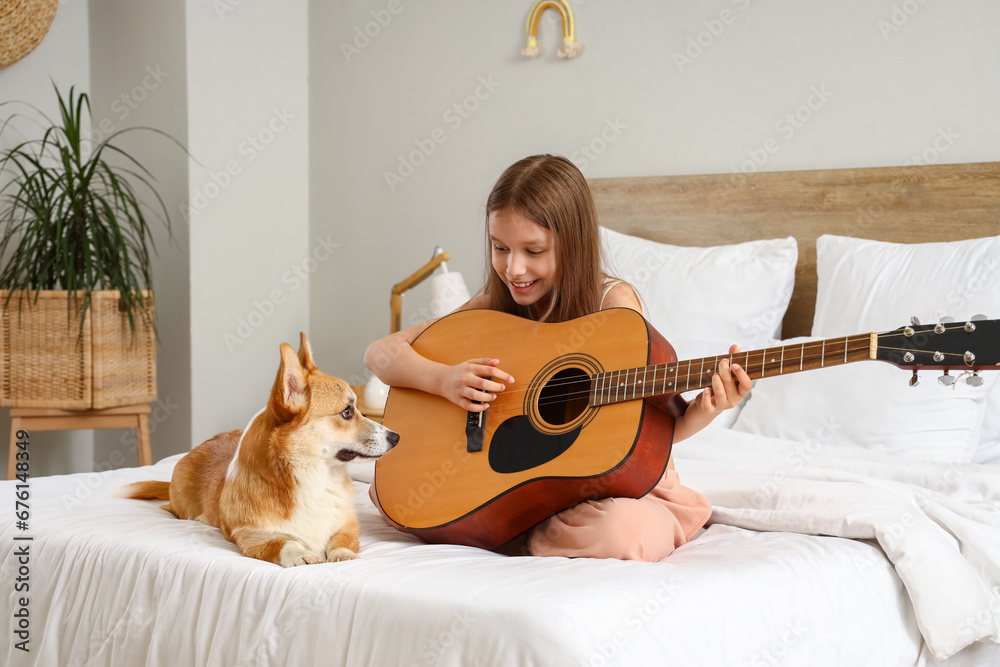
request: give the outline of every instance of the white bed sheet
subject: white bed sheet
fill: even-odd
[[[669,664],[700,665],[932,665],[907,588],[875,540],[752,530],[716,523],[661,563],[507,557],[468,547],[424,544],[387,526],[367,498],[367,484],[357,482],[362,534],[361,560],[287,569],[243,557],[214,528],[170,517],[154,503],[106,497],[112,489],[140,479],[169,479],[176,456],[150,467],[35,479],[31,484],[30,653],[4,640],[3,665],[165,665],[527,665],[552,666]],[[703,491],[717,504],[716,520],[765,524],[759,499],[747,504],[748,516],[740,517],[740,474],[746,499],[772,476],[783,443],[745,434],[733,445],[730,433],[719,428],[677,450],[682,482]],[[12,585],[18,569],[12,519],[0,525],[3,593],[0,613],[10,620],[21,596]],[[996,648],[977,642],[942,665],[1000,665]],[[734,446],[776,446],[758,472],[748,457],[726,463]],[[14,483],[1,483],[0,499],[5,507],[14,508]],[[782,517],[787,530],[798,530],[794,521]]]

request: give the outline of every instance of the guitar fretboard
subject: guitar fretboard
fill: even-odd
[[[712,387],[712,378],[724,358],[742,366],[752,380],[848,363],[872,358],[872,335],[864,334],[704,358],[604,372],[592,375],[589,404],[594,407],[625,401]]]

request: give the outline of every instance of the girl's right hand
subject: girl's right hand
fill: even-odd
[[[498,393],[506,389],[505,381],[508,385],[514,383],[514,378],[498,368],[499,360],[490,358],[470,360],[447,368],[442,377],[439,394],[469,412],[481,412],[488,409],[490,401],[495,400]]]

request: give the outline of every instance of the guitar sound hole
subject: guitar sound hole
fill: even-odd
[[[590,388],[590,377],[584,370],[577,368],[567,368],[558,372],[548,381],[539,394],[538,399],[538,414],[546,423],[557,426],[572,422],[587,408]]]

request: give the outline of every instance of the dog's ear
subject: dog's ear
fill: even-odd
[[[290,345],[282,343],[280,348],[281,356],[281,362],[271,396],[273,409],[277,416],[285,421],[291,420],[294,416],[308,407],[309,399],[307,375]]]
[[[308,372],[312,372],[318,370],[313,360],[310,344],[305,333],[300,331],[300,344],[298,354],[298,359],[302,367]]]

